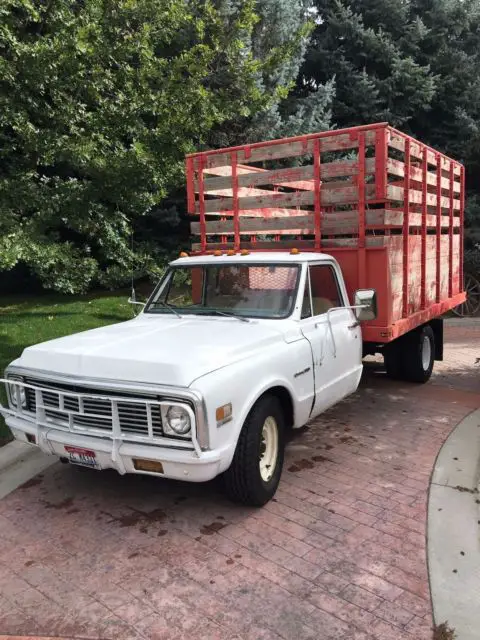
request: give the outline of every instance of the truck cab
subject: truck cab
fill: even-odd
[[[362,370],[362,339],[359,321],[375,317],[375,291],[360,291],[352,308],[338,262],[328,254],[292,252],[231,252],[180,258],[172,263],[138,316],[129,321],[30,346],[7,369],[5,377],[10,406],[0,409],[15,437],[69,462],[97,469],[114,468],[120,473],[140,473],[191,481],[207,481],[221,474],[229,497],[247,504],[262,505],[275,494],[282,470],[286,430],[297,428],[357,389]]]

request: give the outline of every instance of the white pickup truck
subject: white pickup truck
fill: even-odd
[[[114,468],[120,473],[140,473],[195,482],[207,481],[222,473],[226,490],[233,500],[260,506],[273,497],[282,471],[286,429],[300,427],[332,405],[356,390],[362,371],[362,339],[359,321],[375,317],[375,291],[357,291],[354,307],[350,307],[340,267],[329,254],[292,252],[183,257],[173,262],[139,315],[129,321],[80,333],[26,348],[20,357],[8,366],[5,375],[9,405],[0,409],[14,436],[66,461],[98,469]]]

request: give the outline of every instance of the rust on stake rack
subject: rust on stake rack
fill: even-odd
[[[187,157],[188,212],[194,216],[190,229],[200,240],[193,244],[193,253],[290,250],[319,251],[333,255],[341,265],[350,296],[356,288],[371,287],[377,290],[380,307],[377,319],[364,325],[366,340],[386,342],[425,321],[449,310],[464,301],[462,265],[464,204],[464,170],[461,164],[385,123],[361,126],[192,154]]]

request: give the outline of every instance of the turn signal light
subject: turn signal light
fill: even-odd
[[[163,474],[164,472],[162,463],[158,461],[143,459],[136,459],[132,459],[134,467],[136,470],[156,473]]]
[[[216,418],[217,426],[221,426],[232,419],[232,405],[233,404],[229,403],[216,409]]]

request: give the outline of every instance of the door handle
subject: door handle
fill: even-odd
[[[358,327],[359,325],[360,327],[360,323],[358,321],[348,326],[348,329],[352,330]]]

